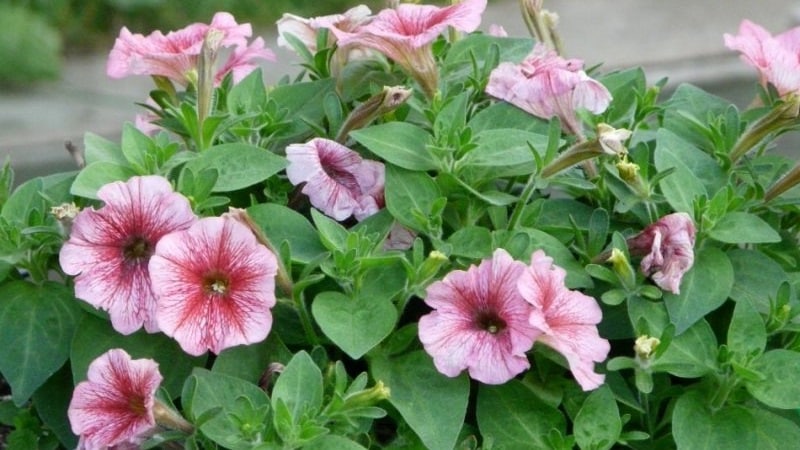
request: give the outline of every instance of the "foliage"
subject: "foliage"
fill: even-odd
[[[774,153],[775,137],[798,128],[797,98],[762,89],[759,104],[745,110],[689,84],[664,99],[640,68],[593,74],[614,99],[602,114],[579,113],[586,136],[564,132],[558,118],[543,119],[484,94],[492,70],[504,62],[519,63],[534,47],[534,40],[467,33],[455,39],[438,38],[432,46],[439,75],[438,92],[428,97],[400,66],[381,58],[354,60],[338,68],[335,47],[322,32],[316,52],[306,51],[302,72],[266,87],[258,70],[235,84],[230,75],[205,99],[201,85],[179,90],[159,79],[149,111],[161,130],[152,136],[126,124],[119,144],[87,132],[84,143],[85,168],[30,180],[10,193],[11,175],[6,165],[0,190],[0,372],[12,391],[0,404],[0,424],[15,428],[8,439],[10,448],[76,447],[67,417],[68,393],[83,379],[92,360],[112,347],[158,362],[164,378],[158,400],[180,412],[194,431],[159,429],[142,444],[145,448],[173,444],[193,448],[403,448],[700,449],[729,448],[776,449],[800,440],[800,302],[800,189],[773,190],[797,162]],[[106,315],[74,297],[74,280],[58,265],[59,251],[70,234],[70,221],[54,217],[51,208],[71,201],[84,208],[101,208],[97,190],[108,183],[155,174],[168,179],[199,216],[218,216],[232,207],[245,209],[256,234],[266,237],[288,279],[278,282],[272,328],[267,340],[225,349],[218,355],[187,356],[167,335],[141,330],[126,336],[114,330]],[[566,356],[539,342],[525,355],[532,367],[503,384],[489,385],[470,379],[467,373],[445,377],[419,340],[418,322],[432,310],[425,302],[430,285],[490,258],[498,247],[525,264],[541,249],[566,271],[565,287],[599,300],[602,316],[598,333],[612,344],[609,358],[595,367],[606,379],[600,387],[585,392],[574,380]],[[375,98],[384,99],[384,83],[414,88],[409,99],[362,122],[341,140],[363,158],[385,164],[385,207],[366,218],[336,221],[311,205],[287,174],[287,147],[317,138],[333,139]],[[678,291],[658,286],[637,267],[641,257],[632,239],[675,212],[684,214],[696,227],[692,266],[682,277]],[[600,149],[601,124],[632,131],[624,152],[608,153]],[[385,245],[398,223],[412,235],[408,245],[394,250]],[[778,116],[780,120],[752,141],[754,127]],[[198,112],[203,101],[211,102],[207,116]],[[742,155],[731,153],[753,141]]]

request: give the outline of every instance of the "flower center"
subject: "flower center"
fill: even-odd
[[[134,262],[149,258],[152,253],[152,247],[148,241],[142,236],[132,236],[123,247],[123,254],[125,260]]]
[[[506,328],[507,324],[495,311],[479,311],[475,318],[475,322],[479,328],[488,332],[491,334],[497,334]]]
[[[207,293],[219,295],[224,295],[228,290],[230,282],[227,277],[220,273],[216,272],[205,276],[203,282],[204,289]]]
[[[128,403],[129,411],[134,414],[141,417],[146,415],[147,411],[145,404],[145,400],[143,396],[134,395],[130,398]]]

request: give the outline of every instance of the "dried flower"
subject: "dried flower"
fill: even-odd
[[[445,375],[453,377],[466,369],[472,378],[487,384],[502,384],[527,369],[530,365],[525,353],[530,350],[539,332],[527,322],[533,310],[520,295],[517,289],[517,280],[525,268],[523,263],[516,261],[504,249],[497,249],[491,258],[467,269],[452,271],[442,280],[428,286],[425,302],[435,310],[419,319],[419,337],[425,349],[433,358],[436,368]]]
[[[537,340],[561,353],[566,359],[575,378],[584,390],[595,389],[603,383],[604,375],[594,372],[594,363],[605,360],[610,350],[610,343],[599,336],[597,325],[602,320],[602,312],[596,300],[579,292],[568,289],[565,284],[566,270],[553,264],[553,260],[538,249],[532,256],[530,265],[521,274],[517,284],[521,296],[534,307],[529,317],[530,325],[541,333]]]
[[[148,264],[157,242],[166,234],[189,227],[196,219],[188,200],[180,194],[175,193],[167,180],[158,176],[131,177],[127,182],[116,182],[103,186],[96,195],[106,203],[101,209],[85,208],[75,217],[69,240],[65,242],[60,251],[60,264],[65,273],[77,276],[75,280],[75,296],[96,307],[108,311],[113,327],[122,334],[130,334],[143,326],[149,332],[159,331],[155,317],[155,297],[151,288]]]
[[[361,220],[377,212],[384,205],[384,167],[382,163],[364,159],[357,153],[334,141],[321,138],[316,138],[304,144],[293,144],[287,147],[286,156],[289,162],[286,172],[289,180],[295,185],[306,183],[302,190],[309,198],[312,205],[334,219],[341,221],[353,215],[357,220]]]
[[[680,285],[683,275],[692,267],[694,260],[695,226],[691,218],[688,214],[680,212],[664,216],[637,235],[627,240],[631,254],[638,255],[645,255],[641,262],[641,271],[651,277],[656,284],[661,288],[676,294],[680,294]]]
[[[580,127],[576,113],[577,109],[586,109],[596,114],[603,113],[610,103],[611,97],[609,92],[602,84],[591,78],[582,70],[583,62],[576,59],[565,60],[542,44],[537,44],[529,55],[519,64],[504,62],[492,71],[486,89],[488,94],[501,100],[506,101],[538,117],[545,119],[559,117],[565,131],[581,136]]]

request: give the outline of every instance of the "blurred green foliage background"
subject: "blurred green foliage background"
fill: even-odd
[[[58,78],[62,59],[72,53],[92,51],[109,51],[121,26],[127,26],[131,31],[146,34],[156,29],[166,31],[182,28],[193,22],[209,22],[216,11],[227,11],[233,14],[239,23],[251,22],[256,30],[269,30],[285,11],[306,17],[342,12],[351,6],[362,3],[374,9],[383,6],[384,0],[149,0],[0,0],[0,86],[23,86],[37,81]]]

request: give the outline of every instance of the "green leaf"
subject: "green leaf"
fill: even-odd
[[[220,373],[237,377],[257,384],[271,363],[287,364],[291,358],[292,354],[284,344],[277,333],[270,333],[266,340],[255,344],[241,345],[226,349],[215,358],[212,370],[216,373]]]
[[[457,40],[447,54],[444,64],[445,71],[449,73],[457,66],[471,64],[474,57],[477,60],[479,65],[482,65],[483,59],[489,52],[490,47],[497,46],[500,51],[500,61],[509,61],[518,62],[528,55],[533,47],[534,41],[529,38],[515,38],[490,36],[485,34],[471,34],[461,39]]]
[[[777,262],[759,251],[744,249],[734,249],[727,252],[734,271],[734,284],[730,294],[731,298],[738,302],[749,301],[760,313],[767,313],[770,308],[770,298],[775,296],[781,284],[789,281],[787,274]]]
[[[218,173],[218,178],[212,192],[229,192],[245,188],[265,180],[284,169],[288,164],[285,158],[276,155],[265,149],[251,145],[236,143],[231,143],[212,146],[187,163],[186,168],[191,170],[195,173],[200,173],[204,170],[215,169]]]
[[[548,122],[537,118],[519,108],[504,102],[499,102],[493,104],[477,113],[470,121],[468,125],[476,135],[486,130],[505,129],[512,129],[516,130],[527,131],[546,136],[548,131]]]
[[[694,265],[683,277],[680,294],[664,293],[664,299],[671,321],[676,327],[676,333],[680,334],[708,313],[716,309],[723,304],[730,294],[734,281],[734,275],[733,268],[726,254],[715,247],[706,247],[696,255]]]
[[[694,378],[702,376],[717,368],[717,342],[714,332],[706,320],[700,320],[681,334],[673,337],[663,354],[655,359],[650,368],[656,372],[666,372],[682,378]],[[665,331],[671,325],[664,304],[638,298],[631,298],[628,303],[630,323],[640,325],[636,330],[636,334],[647,334],[654,337],[662,338]]]
[[[709,197],[708,192],[715,192],[726,183],[725,174],[716,162],[707,154],[669,130],[661,128],[657,133],[656,148],[654,154],[654,163],[659,172],[674,168],[674,172],[662,180],[659,185],[667,201],[674,210],[694,214],[694,205],[695,198],[703,196]]]
[[[304,136],[313,131],[307,123],[321,124],[325,116],[323,105],[325,96],[329,93],[335,91],[335,78],[328,78],[321,80],[281,85],[274,87],[268,94],[268,98],[276,102],[279,109],[285,110],[286,116],[290,118],[289,127],[281,132],[278,138],[291,142],[298,142]]]
[[[123,125],[121,140],[121,151],[126,160],[128,165],[140,175],[145,174],[148,167],[148,154],[154,146],[152,139],[140,131],[131,123],[128,122]]]
[[[293,419],[293,423],[298,424],[304,416],[315,417],[322,405],[323,397],[323,381],[321,372],[307,352],[301,351],[294,355],[279,377],[272,391],[272,405],[274,410],[279,402],[283,402],[289,410]]]
[[[759,313],[748,301],[741,301],[736,304],[728,329],[727,344],[729,349],[741,358],[760,355],[764,351],[767,341],[767,333],[764,322]]]
[[[708,233],[711,238],[724,243],[743,244],[750,243],[754,244],[763,243],[772,243],[781,241],[781,237],[769,224],[759,217],[755,215],[743,212],[729,212],[720,219]]]
[[[708,125],[714,118],[724,114],[731,105],[730,101],[704,91],[700,88],[689,84],[681,84],[676,90],[668,102],[668,106],[665,111],[663,127],[675,133],[684,140],[702,148],[714,148],[709,136],[710,131]]]
[[[477,226],[468,226],[459,229],[452,234],[446,241],[452,246],[451,254],[457,256],[462,256],[472,258],[481,259],[486,257],[492,253],[492,236],[490,230],[486,228]]]
[[[761,373],[764,379],[756,380],[746,380],[746,388],[756,399],[771,407],[781,409],[795,409],[800,408],[800,352],[782,349],[769,350],[754,361],[750,368],[755,371]]]
[[[433,365],[431,359],[425,352],[416,351],[397,358],[388,359],[378,358],[372,360],[371,371],[373,378],[377,381],[382,381],[391,391],[389,402],[397,409],[408,424],[430,450],[450,450],[455,446],[458,435],[462,427],[467,408],[469,393],[469,379],[463,374],[454,378],[448,378],[438,372]]]
[[[1,206],[0,217],[18,225],[26,226],[31,224],[30,220],[32,211],[36,211],[42,216],[49,214],[50,207],[71,200],[69,193],[69,186],[74,182],[75,172],[61,173],[32,179],[25,182],[16,188]]]
[[[238,425],[232,418],[233,415],[246,416],[248,411],[244,409],[251,405],[256,408],[266,408],[270,404],[266,393],[256,385],[232,376],[216,373],[197,367],[186,380],[181,396],[184,408],[195,421],[215,409],[220,408],[218,412],[201,425],[200,429],[205,436],[226,448],[237,450],[252,449],[256,443],[247,439]],[[250,405],[241,402],[242,397],[248,399]]]
[[[156,361],[164,378],[162,385],[174,399],[180,393],[181,387],[185,379],[195,366],[204,366],[206,357],[192,357],[183,352],[176,342],[162,334],[149,334],[142,330],[127,336],[121,334],[112,328],[109,322],[91,314],[85,314],[78,327],[73,340],[70,357],[74,382],[76,383],[86,378],[88,367],[93,360],[110,349],[120,348],[126,351],[133,359],[148,358]]]
[[[89,165],[100,161],[113,163],[126,167],[128,163],[123,154],[120,145],[94,133],[88,132],[84,134],[84,156],[86,164]]]
[[[0,371],[11,387],[13,401],[18,406],[24,404],[39,387],[62,366],[69,356],[71,340],[81,316],[81,310],[71,291],[61,284],[47,282],[40,287],[24,281],[14,281],[3,285],[3,298],[0,310]]]
[[[404,122],[390,122],[385,124],[375,125],[367,128],[351,131],[350,136],[369,150],[374,154],[399,167],[410,170],[421,171],[434,170],[439,167],[427,147],[431,137],[429,133],[420,127]]]
[[[513,380],[498,386],[480,385],[479,389],[476,410],[478,426],[484,439],[491,439],[497,447],[510,450],[544,449],[551,448],[548,441],[548,436],[554,429],[563,435],[566,427],[564,417],[560,411],[542,401],[528,388],[518,380]]]
[[[231,89],[226,98],[227,102],[228,111],[241,114],[252,112],[259,112],[267,102],[265,84],[264,86],[262,70],[260,68],[253,71],[247,76],[234,85]]]
[[[33,395],[33,404],[42,421],[58,438],[65,448],[76,448],[78,440],[72,432],[67,413],[68,407],[72,397],[73,385],[69,365],[65,364],[59,371],[47,380]]]
[[[766,410],[750,408],[748,410],[752,416],[752,430],[756,437],[757,441],[753,448],[760,450],[785,450],[787,447],[787,443],[800,442],[800,427],[797,423]]]
[[[319,238],[317,231],[303,215],[290,208],[274,203],[261,203],[247,208],[247,212],[253,220],[261,229],[274,248],[279,248],[282,242],[287,241],[291,250],[291,256],[294,261],[306,264],[323,254],[326,250]]]
[[[581,449],[610,449],[619,438],[622,430],[622,423],[616,401],[612,392],[608,386],[603,386],[589,394],[574,420],[574,432],[577,443]]]
[[[311,215],[319,233],[318,238],[328,250],[337,250],[344,251],[347,247],[347,238],[349,234],[347,230],[342,225],[315,209],[311,209]]]
[[[528,175],[534,171],[536,167],[534,157],[531,151],[531,146],[542,156],[548,144],[548,135],[533,133],[528,131],[506,128],[489,130],[478,133],[475,137],[478,145],[463,157],[458,163],[459,167],[468,173],[468,179],[490,179],[508,176]]]
[[[389,164],[386,168],[385,193],[386,207],[401,224],[418,231],[428,231],[424,229],[425,225],[414,218],[415,211],[424,216],[430,216],[434,203],[441,195],[437,184],[430,176],[423,172],[414,172]]]
[[[351,440],[341,436],[335,435],[325,435],[318,439],[316,439],[310,443],[303,446],[303,450],[366,450],[366,448],[359,444]]]
[[[351,358],[358,359],[378,344],[392,332],[397,318],[397,312],[389,297],[366,297],[360,296],[353,299],[341,293],[329,291],[318,294],[312,304],[312,313],[317,323],[325,335],[329,338]]]
[[[136,171],[128,166],[118,164],[112,162],[100,161],[88,165],[79,172],[69,192],[74,195],[92,199],[99,199],[97,196],[97,191],[106,184],[117,181],[125,181],[132,177],[137,175]]]
[[[706,405],[700,393],[690,391],[681,396],[677,401],[672,416],[672,432],[678,449],[686,450],[752,449],[756,449],[756,436],[753,432],[752,416],[744,409],[737,407],[726,407],[712,413]]]

